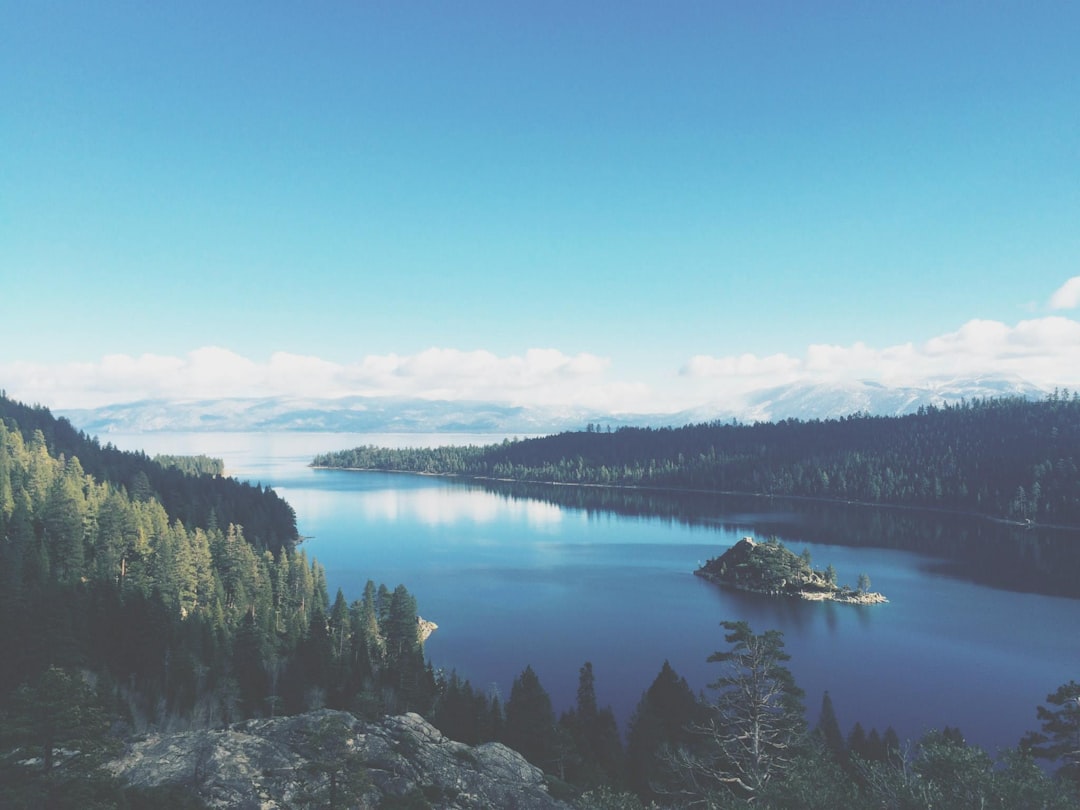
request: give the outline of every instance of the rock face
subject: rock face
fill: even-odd
[[[711,559],[695,571],[695,574],[715,583],[743,590],[771,595],[791,596],[809,600],[827,600],[850,604],[873,604],[889,601],[881,594],[835,585],[824,572],[812,570],[808,556],[805,560],[777,542],[757,543],[750,537],[744,537],[719,557]]]
[[[417,618],[418,628],[418,637],[421,644],[425,642],[438,627],[436,623],[418,616]]]
[[[523,810],[564,810],[569,806],[548,795],[543,773],[517,753],[496,742],[472,747],[450,740],[415,713],[367,723],[346,712],[323,710],[296,716],[239,723],[227,729],[153,735],[131,745],[124,756],[110,764],[111,770],[139,787],[178,784],[189,788],[211,807],[275,809],[337,806],[375,809],[394,798],[409,797],[412,806],[453,809],[516,808]]]

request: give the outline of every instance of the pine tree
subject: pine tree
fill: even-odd
[[[11,483],[12,453],[8,437],[9,433],[5,425],[0,420],[0,536],[3,536],[6,523],[10,517],[14,508],[13,488]]]
[[[846,759],[846,750],[842,733],[840,729],[829,692],[825,691],[823,697],[818,723],[815,731],[821,739],[822,743],[837,763],[843,763]]]
[[[75,796],[104,791],[118,794],[118,790],[111,787],[112,780],[99,769],[107,756],[117,752],[121,744],[109,735],[109,720],[93,691],[81,679],[58,668],[49,668],[31,683],[16,690],[8,710],[0,720],[0,749],[8,753],[0,759],[0,806],[79,806]],[[25,752],[35,752],[32,759]]]
[[[58,580],[68,582],[78,581],[83,574],[86,501],[83,489],[83,473],[77,459],[72,458],[65,466],[63,473],[54,479],[49,489],[41,512],[43,537],[52,565],[52,573]]]
[[[260,714],[266,705],[265,701],[269,693],[269,679],[265,664],[266,653],[263,636],[256,624],[254,616],[247,612],[239,626],[233,643],[232,662],[232,672],[239,690],[239,697],[242,714],[249,717]]]
[[[863,760],[867,760],[867,736],[865,730],[859,721],[856,722],[849,733],[847,740],[847,748],[849,756],[856,756]]]
[[[1041,724],[1041,731],[1027,733],[1022,742],[1022,747],[1036,757],[1059,763],[1060,774],[1080,786],[1080,683],[1071,680],[1046,697],[1049,706],[1038,706],[1037,716]]]
[[[528,760],[539,767],[547,769],[552,767],[556,759],[555,718],[549,695],[543,688],[535,672],[528,666],[513,682],[510,698],[506,705],[503,739],[506,745],[522,754]]]
[[[665,661],[657,677],[642,696],[630,721],[626,756],[629,787],[641,796],[651,797],[672,792],[679,777],[671,770],[668,754],[676,752],[689,746],[694,738],[689,730],[692,725],[702,721],[702,707],[685,680]]]
[[[576,710],[565,715],[567,723],[560,722],[570,733],[577,762],[577,771],[572,780],[578,784],[589,786],[604,784],[618,784],[622,782],[623,752],[614,715],[610,707],[598,708],[595,690],[595,677],[591,662],[586,662],[579,671]]]
[[[704,751],[685,759],[683,763],[691,782],[708,793],[726,787],[737,795],[751,799],[759,795],[772,779],[782,775],[790,766],[805,732],[801,699],[802,695],[785,663],[791,657],[783,651],[782,633],[772,629],[760,635],[753,633],[746,622],[722,622],[730,649],[714,653],[708,661],[724,664],[724,673],[708,687],[718,693],[708,720],[697,728],[704,741]]]

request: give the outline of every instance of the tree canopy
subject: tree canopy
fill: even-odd
[[[612,433],[588,430],[484,446],[392,449],[366,446],[317,456],[315,466],[400,470],[524,481],[632,486],[808,497],[869,503],[944,508],[1018,521],[1080,526],[1080,395],[1057,392],[1038,402],[1016,397],[966,402],[957,405],[921,408],[917,414],[895,417],[856,414],[840,419],[802,421],[793,419],[747,425],[708,423],[661,429],[622,427]]]

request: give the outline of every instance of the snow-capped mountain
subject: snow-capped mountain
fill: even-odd
[[[581,429],[590,422],[614,428],[625,425],[660,427],[736,419],[741,422],[772,421],[786,418],[815,419],[839,418],[859,412],[876,415],[902,415],[916,412],[921,407],[954,404],[967,400],[1016,396],[1039,400],[1050,392],[1019,378],[934,379],[918,386],[891,387],[872,381],[833,383],[801,383],[758,390],[743,397],[739,403],[714,403],[671,414],[604,414],[574,408],[524,407],[489,402],[412,400],[356,397],[338,399],[294,398],[231,399],[176,402],[157,400],[112,405],[93,409],[58,411],[91,435],[163,431],[302,431],[400,433],[542,434]]]
[[[1021,379],[944,379],[932,380],[921,386],[889,387],[875,381],[859,381],[847,383],[824,383],[790,386],[759,391],[750,398],[748,411],[744,418],[748,421],[769,421],[785,418],[838,418],[858,412],[875,415],[898,416],[917,412],[920,407],[954,404],[966,401],[1014,396],[1035,399],[1042,398],[1047,392]]]
[[[561,413],[486,402],[436,401],[357,397],[334,399],[267,398],[184,401],[149,400],[80,410],[59,411],[76,426],[91,434],[173,431],[238,431],[271,432],[275,431],[378,432],[516,433],[535,434],[568,429],[584,424],[576,413]]]

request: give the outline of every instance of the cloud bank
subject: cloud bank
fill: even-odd
[[[63,410],[146,400],[191,401],[210,399],[271,397],[332,398],[354,396],[483,401],[520,405],[579,408],[606,413],[670,413],[703,405],[736,404],[749,391],[787,384],[871,380],[890,386],[919,386],[941,378],[1018,377],[1045,388],[1080,388],[1080,321],[1052,315],[1011,324],[974,319],[952,332],[922,342],[877,348],[858,342],[847,345],[810,344],[801,354],[695,356],[663,377],[646,382],[618,376],[611,359],[587,353],[569,355],[555,349],[532,349],[520,355],[501,356],[491,351],[431,348],[413,355],[366,355],[349,364],[281,351],[260,362],[216,346],[201,347],[183,356],[143,355],[109,355],[97,362],[48,365],[22,362],[0,362],[0,385],[14,398]],[[1069,281],[1055,296],[1065,300],[1075,286]]]
[[[782,354],[761,357],[750,355],[717,358],[704,355],[695,356],[681,369],[684,376],[704,386],[709,381],[723,385],[727,391],[742,393],[759,388],[795,382],[840,382],[854,380],[872,380],[891,386],[915,386],[943,378],[972,377],[1019,377],[1044,388],[1075,387],[1080,380],[1080,322],[1063,317],[1053,316],[1022,321],[1012,326],[993,320],[972,320],[953,332],[938,336],[919,344],[909,343],[878,349],[860,342],[848,346],[810,345],[801,357]]]
[[[366,355],[355,363],[341,364],[315,357],[282,352],[274,353],[266,362],[257,362],[221,347],[210,346],[197,349],[182,357],[155,355],[109,355],[99,362],[50,365],[21,362],[0,363],[0,386],[15,398],[59,409],[92,407],[145,400],[193,401],[207,399],[267,397],[332,398],[358,396],[507,402],[511,404],[574,405],[597,408],[619,398],[634,399],[645,393],[642,387],[608,380],[609,360],[587,353],[568,355],[553,349],[532,349],[521,355],[500,357],[492,352],[434,348],[412,355]]]
[[[1074,276],[1068,280],[1065,284],[1053,293],[1050,300],[1050,307],[1055,310],[1062,309],[1073,309],[1080,306],[1080,276]]]

